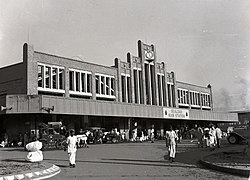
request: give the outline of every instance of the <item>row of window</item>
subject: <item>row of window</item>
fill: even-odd
[[[192,107],[201,107],[199,106],[206,107],[210,107],[210,96],[209,94],[201,93],[193,91],[189,91],[185,89],[177,89],[178,100],[178,104],[182,106],[189,106],[189,100]]]
[[[41,65],[42,64],[38,65],[38,90],[50,91],[55,92],[63,93],[65,92],[64,87],[64,76],[65,72],[64,68],[56,66],[49,66]]]
[[[45,65],[43,64],[38,64],[38,90],[41,91],[61,93],[65,93],[65,84],[64,86],[65,78],[65,69],[62,67]],[[74,69],[69,69],[69,93],[73,95],[88,96],[92,96],[92,73],[87,71],[82,71]],[[114,76],[98,74],[95,74],[96,86],[96,96],[102,98],[115,98],[115,80]]]
[[[41,91],[61,93],[65,93],[65,68],[57,66],[38,64],[38,90]],[[83,71],[75,69],[69,69],[69,93],[72,95],[88,96],[92,96],[92,73],[87,71]],[[210,107],[210,95],[193,91],[189,91],[185,89],[177,89],[178,104],[182,106],[189,106],[189,100],[192,107]],[[96,73],[94,78],[95,78],[95,88],[97,98],[108,98],[115,99],[115,77],[108,75]],[[163,106],[167,106],[167,103],[170,107],[174,107],[174,102],[175,96],[173,84],[165,84],[165,78],[163,74],[157,74],[157,78],[158,90],[158,95],[159,105]],[[144,104],[143,93],[142,74],[140,69],[134,69],[134,85],[135,103]],[[121,75],[122,98],[122,102],[132,103],[131,94],[131,89],[130,85],[131,81],[130,75],[126,74]],[[149,88],[148,93],[151,97],[151,104],[153,99],[153,93],[149,93]],[[165,95],[165,89],[167,89],[168,94]],[[168,103],[166,100],[166,95],[168,95]],[[150,79],[152,83],[154,79]],[[146,74],[149,76],[150,73]],[[152,92],[154,92],[152,88]]]

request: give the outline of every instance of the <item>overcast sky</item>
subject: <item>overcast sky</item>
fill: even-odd
[[[34,50],[110,66],[114,64],[114,58],[118,57],[125,61],[127,51],[137,56],[137,41],[141,40],[145,43],[156,45],[158,62],[165,61],[168,72],[173,71],[177,74],[177,80],[197,85],[206,86],[210,83],[213,89],[215,107],[219,110],[235,110],[250,109],[250,0],[104,0],[100,1],[94,0],[18,0],[0,0],[0,67],[5,66],[22,61],[22,45],[26,42],[34,46]]]

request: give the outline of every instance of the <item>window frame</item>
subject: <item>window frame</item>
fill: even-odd
[[[64,94],[65,92],[65,67],[61,66],[54,65],[42,63],[37,63],[37,68],[41,67],[41,73],[42,87],[38,86],[37,89],[39,91],[47,92],[58,93]],[[49,69],[49,87],[46,87],[46,67],[50,68]],[[53,88],[53,69],[56,69],[56,88]],[[62,84],[63,89],[60,89],[60,78],[59,74],[60,70],[64,70],[62,72],[62,78],[63,86]],[[38,84],[38,79],[39,77],[37,72],[37,74],[37,86]]]
[[[92,77],[92,73],[93,72],[82,70],[81,70],[73,68],[69,68],[69,75],[71,71],[72,73],[73,71],[73,90],[69,90],[69,94],[72,95],[87,96],[91,97],[92,95],[92,87],[89,88],[90,92],[88,92],[88,76],[89,75]],[[77,85],[76,81],[78,80],[78,84],[79,88],[80,89],[76,90],[77,89],[76,85]],[[87,87],[83,88],[83,84],[82,84],[83,82],[86,86]],[[78,73],[78,75],[79,79],[76,78],[76,74]],[[69,85],[71,80],[69,77]],[[91,78],[89,78],[89,80],[92,81],[92,78]],[[89,84],[91,87],[92,82],[89,82],[91,83]],[[82,80],[82,76],[83,78],[84,77],[84,80]],[[82,75],[82,74],[86,74],[83,76]],[[85,90],[87,91],[84,91]]]

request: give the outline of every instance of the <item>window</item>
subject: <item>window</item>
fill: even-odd
[[[74,71],[69,71],[69,80],[70,84],[69,82],[70,85],[69,90],[74,91]]]
[[[127,76],[127,93],[128,103],[131,103],[132,102],[131,95],[131,90],[129,89],[131,89],[130,85],[131,83],[130,76]]]
[[[49,65],[38,63],[38,91],[43,91],[59,93],[65,93],[64,86],[64,76],[65,74],[64,67],[55,66],[53,65]]]
[[[51,88],[51,81],[50,83],[51,75],[51,67],[46,66],[45,69],[45,87],[47,88]]]
[[[44,67],[44,66],[39,65],[38,68],[38,87],[42,87],[43,89],[44,86],[43,81]]]
[[[181,106],[189,106],[189,103],[188,90],[179,88],[177,90],[178,100],[178,104]]]
[[[96,83],[96,97],[101,98],[113,98],[114,100],[115,96],[114,88],[115,86],[115,81],[114,76],[99,74],[98,73],[95,75]]]
[[[75,88],[76,87],[75,91],[79,92],[80,90],[80,72],[75,72],[76,80],[75,81],[75,86],[76,84]]]
[[[126,79],[125,81],[126,76],[124,75],[121,76],[122,92],[122,102],[126,102]]]
[[[131,103],[131,99],[130,86],[130,75],[128,74],[122,74],[121,77],[122,93],[122,102],[124,102]]]
[[[105,77],[103,76],[101,76],[101,94],[105,95],[105,84],[106,84],[104,80],[105,80]]]
[[[57,80],[58,76],[57,71],[58,69],[54,67],[52,69],[52,87],[53,89],[57,89],[58,83],[57,85]]]
[[[70,69],[69,74],[69,79],[70,89],[69,93],[73,95],[86,96],[92,96],[91,88],[92,82],[91,84],[92,79],[91,72],[79,70],[74,69]]]
[[[201,103],[202,107],[208,108],[209,107],[210,109],[210,95],[209,94],[201,93],[201,99],[202,105]]]

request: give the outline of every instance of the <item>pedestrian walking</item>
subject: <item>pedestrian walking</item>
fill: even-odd
[[[199,126],[197,130],[198,146],[199,149],[200,147],[203,148],[203,137],[204,133],[203,135],[203,129]]]
[[[169,146],[168,148],[169,152],[169,158],[170,162],[174,162],[176,151],[176,140],[179,140],[176,138],[178,138],[175,132],[172,127],[171,125],[170,127],[170,131],[169,131],[167,136],[168,138],[169,144],[168,142]]]
[[[222,132],[220,128],[217,126],[215,130],[216,134],[216,139],[217,147],[220,148],[222,136]]]
[[[154,143],[154,125],[152,125],[152,128],[150,132],[150,137],[151,143]]]
[[[209,141],[210,151],[214,151],[215,150],[216,140],[216,133],[214,125],[213,124],[209,131]]]
[[[74,168],[76,164],[75,159],[76,159],[77,143],[77,137],[73,134],[75,134],[74,130],[70,130],[70,134],[66,141],[68,150],[69,159],[69,163],[70,167],[73,167]]]

